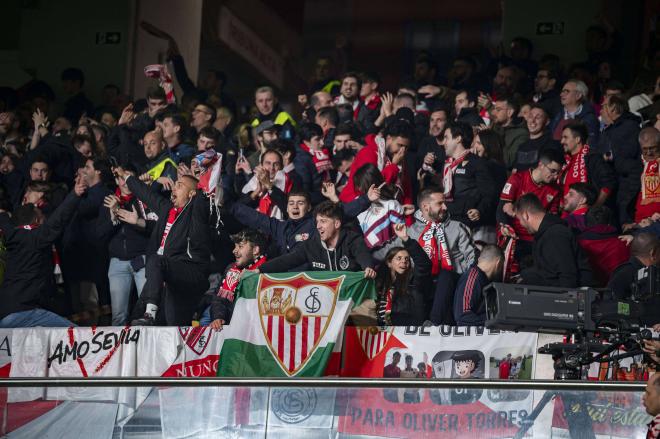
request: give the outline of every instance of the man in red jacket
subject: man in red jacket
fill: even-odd
[[[408,150],[414,138],[414,132],[412,126],[406,120],[395,120],[386,126],[382,134],[374,135],[369,135],[365,138],[366,146],[358,152],[351,166],[348,182],[339,197],[342,202],[350,202],[360,195],[359,191],[355,188],[353,179],[355,172],[367,163],[375,164],[383,175],[386,183],[397,185],[402,190],[401,204],[413,204],[413,198],[411,181],[407,171],[405,157]]]

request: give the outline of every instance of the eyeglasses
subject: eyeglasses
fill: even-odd
[[[196,108],[192,110],[192,113],[196,113],[201,112],[207,114],[211,114],[210,112],[202,108]]]
[[[658,145],[654,145],[656,146],[646,147],[642,147],[641,149],[642,153],[643,153],[647,154],[656,152],[660,149]]]
[[[561,172],[561,168],[553,168],[545,164],[542,165],[552,174],[550,175],[557,175]]]
[[[570,93],[575,91],[577,90],[563,89],[561,91],[562,94],[566,93]]]

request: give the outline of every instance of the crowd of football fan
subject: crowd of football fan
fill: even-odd
[[[315,270],[358,271],[375,280],[377,299],[361,311],[380,325],[448,324],[479,325],[486,320],[482,288],[492,280],[561,287],[593,286],[610,288],[615,298],[627,298],[637,270],[660,261],[660,51],[651,54],[648,65],[629,87],[616,80],[615,44],[606,44],[590,51],[588,61],[565,67],[554,54],[533,60],[531,42],[517,37],[508,53],[479,64],[473,57],[457,57],[445,73],[427,53],[416,58],[412,80],[384,91],[377,72],[334,72],[332,58],[319,58],[309,90],[284,109],[271,86],[257,87],[249,106],[238,105],[231,96],[224,72],[208,71],[197,85],[188,77],[183,59],[171,39],[167,69],[157,65],[154,84],[144,97],[131,100],[112,84],[103,88],[101,105],[95,106],[84,94],[85,77],[79,68],[66,68],[60,77],[67,97],[59,107],[50,85],[35,79],[18,89],[0,88],[0,226],[3,236],[4,281],[0,289],[0,327],[61,326],[102,322],[111,314],[111,324],[189,325],[194,319],[218,329],[231,321],[236,287],[244,270],[275,272]],[[176,97],[166,83],[168,69],[184,94]],[[588,30],[607,41],[613,37],[601,28]]]

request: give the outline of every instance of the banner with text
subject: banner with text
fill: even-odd
[[[475,327],[441,327],[346,328],[342,376],[352,376],[388,378],[459,379],[489,378],[500,379],[533,379],[536,357],[537,333],[510,333]],[[338,429],[342,433],[388,437],[402,437],[414,434],[423,437],[461,437],[467,434],[490,438],[511,437],[517,430],[517,423],[533,409],[533,393],[526,390],[509,391],[455,388],[426,390],[410,389],[358,389],[347,399],[344,414],[339,419]]]

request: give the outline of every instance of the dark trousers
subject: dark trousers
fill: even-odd
[[[146,277],[146,282],[140,298],[142,302],[159,305],[159,316],[164,317],[164,323],[169,326],[186,326],[191,324],[192,318],[203,294],[208,288],[208,277],[204,268],[198,264],[186,261],[180,261],[158,255],[149,255],[147,259],[145,271]]]
[[[429,320],[435,325],[455,325],[455,320],[453,314],[453,308],[454,296],[456,285],[459,276],[458,273],[442,270],[435,279],[434,286],[434,293]]]

